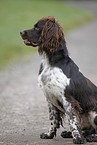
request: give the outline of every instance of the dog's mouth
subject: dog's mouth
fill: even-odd
[[[24,41],[24,45],[25,44],[29,46],[34,46],[35,47],[39,45],[35,42],[30,42],[29,40],[25,39]]]

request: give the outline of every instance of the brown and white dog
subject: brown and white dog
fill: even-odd
[[[38,79],[41,87],[48,102],[51,125],[50,129],[48,133],[43,133],[39,136],[43,139],[52,139],[56,134],[57,128],[59,128],[62,123],[64,116],[67,116],[68,118],[69,123],[71,132],[63,132],[62,135],[64,137],[73,137],[73,142],[76,144],[81,144],[85,143],[86,139],[88,141],[97,141],[96,133],[97,129],[97,87],[81,73],[78,67],[69,56],[63,32],[61,27],[55,19],[54,17],[47,17],[40,19],[34,26],[34,28],[26,30],[20,32],[21,36],[23,39],[25,44],[29,46],[34,46],[34,47],[38,46],[39,48],[38,47],[39,54],[43,56],[43,59],[41,63],[39,73],[39,77]]]

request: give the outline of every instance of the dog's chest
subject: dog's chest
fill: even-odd
[[[43,67],[42,71],[39,76],[38,78],[39,84],[42,89],[44,93],[47,98],[47,100],[51,102],[52,104],[57,105],[57,102],[60,101],[63,105],[63,101],[64,91],[69,84],[70,83],[70,79],[66,77],[66,76],[60,68],[55,67],[51,67],[47,62],[48,61],[44,61],[43,63]]]

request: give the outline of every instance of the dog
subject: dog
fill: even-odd
[[[65,115],[68,119],[68,122],[70,127],[70,131],[65,131],[60,135],[64,137],[72,137],[73,139],[73,143],[76,144],[83,144],[87,141],[97,141],[96,133],[97,129],[97,86],[95,85],[80,72],[79,68],[70,57],[67,49],[63,31],[61,26],[59,24],[55,19],[54,17],[45,17],[41,19],[34,25],[34,28],[33,28],[19,32],[26,45],[35,47],[38,46],[38,51],[40,55],[42,55],[43,58],[41,62],[38,79],[40,86],[43,91],[48,103],[49,111],[49,118],[51,121],[51,126],[48,133],[42,133],[39,138],[46,139],[53,139],[54,136],[56,136],[57,129],[62,125],[63,127],[63,120],[65,119]]]

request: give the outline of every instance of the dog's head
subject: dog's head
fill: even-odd
[[[40,19],[34,26],[34,28],[26,30],[20,32],[20,34],[23,39],[25,44],[29,46],[35,46],[33,47],[39,46],[39,53],[44,53],[42,52],[48,53],[52,53],[64,43],[65,43],[64,36],[64,35],[62,31],[62,29],[58,23],[55,19],[54,17],[47,17]]]

